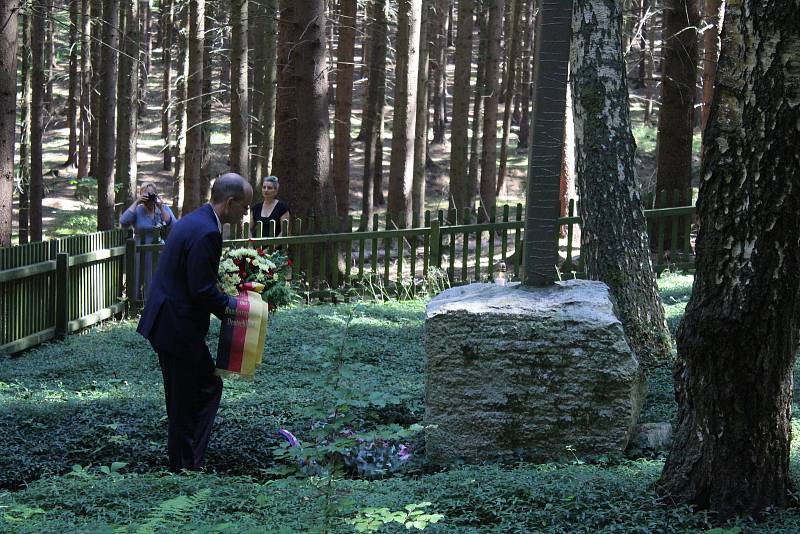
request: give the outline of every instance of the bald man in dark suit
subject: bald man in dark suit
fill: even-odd
[[[211,313],[222,318],[227,309],[235,308],[235,299],[221,292],[217,285],[217,273],[221,255],[222,241],[221,230],[224,223],[238,224],[247,212],[253,193],[250,184],[239,174],[230,173],[218,177],[212,187],[210,202],[193,211],[174,224],[158,264],[137,329],[139,333],[148,339],[158,355],[163,377],[168,418],[168,453],[170,471],[202,469],[211,429],[221,400],[222,380],[214,374],[215,365],[205,341],[209,326]]]

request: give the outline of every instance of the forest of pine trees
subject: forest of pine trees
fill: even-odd
[[[385,210],[395,227],[419,225],[425,208],[477,206],[483,218],[499,203],[522,201],[534,85],[532,64],[538,3],[533,0],[303,0],[149,0],[131,3],[114,0],[2,0],[2,48],[0,52],[0,242],[5,245],[46,238],[43,198],[69,181],[92,187],[97,229],[114,228],[120,207],[132,202],[142,182],[155,182],[176,214],[187,213],[207,200],[210,180],[228,169],[245,175],[255,186],[268,172],[281,177],[281,197],[291,205],[293,216],[365,216]],[[692,143],[709,106],[718,51],[719,5],[681,0],[626,0],[622,6],[621,43],[630,95],[618,95],[629,103],[634,123],[657,136],[658,151],[650,150],[638,176],[648,206],[674,203],[672,191],[681,190],[681,203],[691,202],[693,160],[698,158]],[[575,197],[573,163],[561,168],[561,198]],[[565,139],[573,138],[570,105]],[[565,161],[572,162],[574,147],[567,144]]]

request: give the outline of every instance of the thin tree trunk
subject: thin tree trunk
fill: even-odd
[[[278,33],[277,28],[278,0],[266,0],[266,9],[267,23],[265,30],[263,45],[265,50],[264,54],[266,63],[264,73],[262,105],[259,113],[262,132],[261,144],[259,146],[259,162],[263,167],[256,168],[255,177],[259,178],[267,175],[271,172],[275,132],[276,104],[277,57]]]
[[[470,149],[469,170],[466,193],[465,207],[472,207],[478,190],[482,157],[483,117],[485,101],[486,69],[486,61],[488,45],[488,10],[486,5],[481,1],[478,17],[480,33],[475,90],[473,103],[472,136],[470,142]]]
[[[90,137],[91,90],[91,17],[89,0],[81,0],[81,29],[82,27],[80,64],[81,72],[80,103],[80,125],[78,163],[77,172],[78,178],[83,178],[87,176],[89,171]]]
[[[140,1],[139,11],[140,29],[140,43],[139,48],[140,66],[137,95],[138,103],[138,117],[140,120],[147,114],[148,84],[151,63],[152,47],[150,0]]]
[[[254,202],[257,202],[257,182],[262,175],[263,167],[260,157],[260,148],[262,144],[263,129],[261,121],[261,115],[263,107],[264,85],[265,70],[267,61],[265,55],[268,47],[264,46],[263,41],[266,35],[266,28],[268,24],[266,9],[262,0],[248,2],[249,12],[248,16],[249,26],[248,30],[249,48],[253,51],[251,56],[252,66],[252,72],[250,79],[249,101],[250,105],[250,160],[249,167],[251,171],[249,178],[254,188]]]
[[[580,199],[579,210],[583,223],[581,230],[581,255],[585,262],[588,278],[604,281],[608,285],[630,346],[646,369],[662,364],[670,355],[670,338],[650,259],[646,223],[634,166],[635,143],[631,131],[625,70],[620,32],[621,15],[616,0],[576,0],[573,18],[574,35],[571,59],[571,73],[576,141],[576,172]]]
[[[21,68],[22,92],[20,121],[21,125],[20,140],[20,170],[21,174],[19,196],[18,229],[18,244],[26,244],[29,240],[29,197],[31,178],[31,107],[32,103],[31,94],[32,90],[31,47],[31,16],[25,12],[20,15],[22,19],[22,53]]]
[[[214,40],[215,32],[211,30],[215,21],[215,9],[219,14],[219,10],[224,9],[220,2],[210,2],[206,4],[205,17],[205,26],[208,30],[205,33],[203,41],[203,56],[202,107],[201,122],[202,152],[200,182],[200,203],[208,202],[210,196],[211,170],[211,147],[212,87],[213,66],[212,55],[215,45]]]
[[[45,108],[49,115],[54,114],[53,101],[53,91],[55,51],[55,39],[54,14],[53,10],[54,4],[54,0],[45,0],[46,17],[45,36],[45,79],[46,83],[45,102]]]
[[[517,71],[516,66],[519,54],[520,43],[519,34],[522,0],[511,0],[510,42],[509,51],[507,61],[508,66],[507,79],[504,94],[503,128],[502,133],[500,159],[497,179],[496,194],[499,194],[505,179],[508,155],[508,148],[511,125],[511,116]]]
[[[31,0],[31,99],[31,165],[29,209],[30,237],[33,242],[41,241],[43,236],[42,219],[43,176],[42,148],[43,128],[43,110],[46,87],[45,72],[45,53],[44,49],[46,28],[46,9],[44,0]]]
[[[377,81],[378,85],[378,102],[376,122],[376,131],[374,152],[373,171],[373,203],[377,206],[384,206],[386,201],[383,190],[383,166],[384,160],[383,156],[386,102],[386,69],[385,65],[380,69]]]
[[[727,3],[712,111],[709,119],[698,205],[699,226],[695,277],[692,294],[677,334],[678,356],[673,372],[678,412],[676,430],[659,485],[670,501],[710,511],[720,525],[733,516],[758,518],[778,508],[795,505],[789,472],[792,437],[793,376],[800,325],[800,201],[798,147],[800,143],[800,108],[798,101],[800,46],[799,1]]]
[[[720,36],[723,20],[724,0],[704,0],[704,17],[707,28],[703,33],[704,45],[704,52],[702,64],[702,75],[703,99],[701,132],[705,138],[704,133],[707,125],[714,93],[715,78],[720,49]]]
[[[693,126],[693,109],[697,73],[698,51],[697,27],[700,21],[697,0],[668,0],[665,10],[665,42],[661,105],[659,113],[656,190],[656,207],[670,207],[673,203],[673,190],[681,191],[681,204],[685,205],[689,199],[691,185]],[[671,232],[667,226],[665,236],[671,236]]]
[[[432,0],[422,0],[420,33],[419,40],[419,60],[417,80],[417,97],[414,154],[414,172],[412,188],[412,227],[420,227],[424,222],[426,190],[426,168],[428,132],[428,92],[429,54],[428,31],[430,24]]]
[[[162,168],[167,171],[172,170],[172,153],[170,137],[170,112],[172,104],[172,48],[174,4],[172,0],[162,0],[161,7],[161,23],[162,65],[163,74],[162,83],[161,130],[161,134],[163,142],[163,163]]]
[[[188,6],[189,12],[189,31],[188,35],[189,73],[187,81],[186,119],[187,123],[184,186],[185,195],[182,210],[184,216],[200,206],[200,182],[203,150],[202,141],[202,124],[203,50],[205,0],[189,0]]]
[[[13,203],[14,168],[16,116],[17,104],[17,66],[18,16],[19,12],[17,4],[12,2],[3,2],[0,6],[0,52],[0,247],[6,247],[11,245],[13,213],[12,207]]]
[[[91,33],[92,37],[91,42],[91,85],[92,83],[90,138],[91,146],[89,175],[95,179],[98,175],[98,167],[100,155],[99,144],[100,140],[99,133],[99,122],[101,102],[100,93],[100,85],[102,80],[101,55],[103,49],[104,31],[102,7],[102,0],[91,0],[91,18],[92,28]]]
[[[177,209],[176,216],[180,216],[182,208],[186,198],[185,180],[186,172],[187,105],[189,66],[189,43],[187,31],[178,31],[177,60],[177,73],[175,93],[176,138],[174,149],[174,158],[173,207]],[[187,2],[180,5],[179,27],[188,30],[189,26],[189,7]]]
[[[231,19],[232,29],[230,58],[231,66],[231,95],[230,118],[231,124],[230,165],[231,171],[249,178],[248,88],[248,63],[247,32],[248,0],[231,0]]]
[[[526,0],[524,34],[523,57],[522,61],[523,65],[521,80],[520,95],[520,99],[521,115],[517,150],[527,149],[529,142],[530,114],[531,80],[532,69],[530,68],[532,49],[534,21],[533,0]]]
[[[488,30],[488,42],[485,81],[485,92],[487,96],[484,106],[481,173],[480,182],[480,197],[481,210],[484,215],[490,213],[496,202],[497,176],[497,114],[498,106],[497,93],[499,89],[498,79],[501,60],[500,55],[500,36],[502,29],[502,21],[504,10],[504,0],[490,0]]]
[[[78,29],[80,14],[80,0],[69,0],[69,15],[70,19],[69,34],[69,72],[68,91],[67,114],[66,119],[69,130],[68,147],[67,159],[65,165],[72,166],[76,165],[77,161],[78,139],[78,105],[79,93],[78,54],[79,50],[78,41]]]
[[[455,66],[453,81],[453,116],[451,132],[451,136],[449,200],[450,208],[462,209],[468,206],[471,195],[468,189],[469,141],[469,111],[471,87],[471,64],[472,60],[474,4],[473,0],[460,0],[458,7],[458,27],[456,39]]]
[[[447,28],[448,6],[449,0],[436,0],[434,33],[431,37],[433,44],[432,62],[433,96],[433,143],[440,144],[445,143],[446,125],[446,116],[445,105],[447,77],[446,73],[447,57]]]
[[[219,86],[221,103],[226,104],[230,103],[231,64],[229,54],[222,53],[221,58],[220,75]],[[220,20],[219,22],[222,26],[222,48],[225,52],[231,50],[231,32],[229,14],[225,9],[220,14]]]
[[[399,228],[408,228],[412,221],[412,206],[411,197],[414,169],[414,148],[416,128],[417,81],[419,61],[419,48],[421,0],[402,0],[398,6],[398,14],[397,49],[396,53],[394,105],[387,214],[390,220]]]
[[[386,52],[387,26],[386,15],[386,0],[375,0],[373,12],[374,17],[370,25],[370,47],[369,82],[362,127],[365,136],[362,200],[362,230],[368,229],[373,215],[374,203],[373,187],[375,150],[381,129],[378,121],[382,120],[379,108],[382,104],[380,81],[381,71],[384,67]]]
[[[349,212],[350,169],[349,164],[351,145],[351,128],[350,124],[353,100],[353,81],[356,28],[357,0],[342,0],[341,5],[339,39],[337,53],[336,95],[334,152],[333,157],[333,180],[337,204],[337,213],[340,218],[346,217]]]
[[[117,147],[118,155],[116,163],[116,182],[121,186],[117,196],[117,203],[128,206],[135,200],[137,185],[137,152],[138,128],[139,58],[140,36],[139,9],[141,3],[133,1],[124,4],[125,10],[121,13],[124,23],[124,36],[119,63],[119,101],[117,122],[118,140]]]
[[[646,126],[652,124],[653,102],[654,104],[653,90],[655,86],[655,36],[656,30],[655,15],[647,28],[647,40],[645,72],[644,96],[645,100],[643,121]],[[656,9],[657,0],[651,0],[652,10]]]
[[[115,200],[114,186],[115,182],[114,175],[116,151],[116,141],[115,116],[117,96],[117,86],[118,64],[120,3],[115,0],[104,0],[103,11],[103,41],[105,45],[101,53],[101,64],[102,72],[99,98],[101,101],[100,114],[98,118],[99,138],[99,154],[97,172],[98,207],[97,214],[98,230],[108,230],[113,228],[115,224],[114,204]]]

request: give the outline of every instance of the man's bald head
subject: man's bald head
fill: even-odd
[[[246,195],[246,191],[251,190],[251,186],[244,177],[235,173],[226,173],[218,177],[213,184],[211,192],[211,204],[218,204],[223,203],[227,198],[232,197],[239,201],[243,200]]]

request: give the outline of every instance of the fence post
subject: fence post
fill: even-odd
[[[55,311],[55,325],[56,335],[60,337],[67,334],[67,327],[69,319],[68,314],[69,274],[69,253],[57,253],[56,260],[56,279],[55,284],[56,288]]]
[[[127,305],[126,314],[128,317],[137,306],[137,296],[136,285],[138,281],[135,273],[136,243],[134,238],[128,238],[125,243],[125,293]]]
[[[438,268],[441,268],[441,260],[440,247],[441,243],[440,224],[439,220],[436,219],[431,221],[430,228],[431,229],[430,236],[430,262]]]

